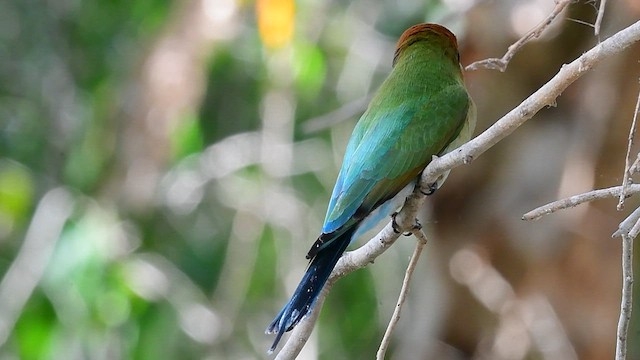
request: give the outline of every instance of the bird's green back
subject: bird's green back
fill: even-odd
[[[451,48],[444,39],[436,38],[429,41],[421,41],[410,45],[396,58],[394,67],[388,78],[384,81],[367,110],[357,123],[347,148],[341,170],[336,183],[326,216],[323,232],[328,233],[360,220],[358,214],[366,214],[393,196],[417,176],[431,160],[432,156],[440,154],[458,135],[465,122],[470,105],[470,99],[465,88],[455,48]]]

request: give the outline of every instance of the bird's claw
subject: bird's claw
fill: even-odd
[[[422,228],[422,226],[416,217],[414,220],[415,221],[413,226],[412,227],[412,231],[408,231],[402,234],[405,236],[409,236],[413,235],[413,231],[421,230]]]
[[[394,212],[391,216],[392,220],[392,228],[395,233],[399,234],[401,233],[400,228],[396,221],[396,217],[398,214],[398,212]],[[415,221],[414,225],[412,226],[412,230],[418,230],[422,229],[422,225],[420,223],[417,218],[413,221]],[[413,231],[409,231],[402,233],[405,236],[411,236],[413,233]]]
[[[437,182],[433,182],[433,183],[427,185],[427,190],[425,191],[422,190],[422,188],[420,188],[420,192],[425,195],[428,196],[429,196],[435,193],[435,192],[438,188],[438,186]]]
[[[422,229],[422,225],[417,218],[415,218],[415,222],[412,228],[414,230],[420,230]]]
[[[398,234],[402,232],[399,230],[399,226],[396,221],[396,217],[398,214],[398,212],[395,212],[391,214],[392,222],[392,226],[394,233],[396,233]]]

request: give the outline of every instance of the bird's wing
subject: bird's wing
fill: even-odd
[[[430,161],[433,155],[440,154],[450,142],[456,138],[466,119],[470,100],[464,87],[456,84],[445,87],[436,94],[405,100],[394,106],[387,106],[384,101],[373,103],[357,124],[346,151],[344,159],[329,205],[322,233],[331,233],[346,225],[356,223],[377,207],[392,197],[418,175]]]

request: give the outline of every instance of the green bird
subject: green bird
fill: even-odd
[[[276,333],[276,338],[269,352],[273,352],[285,332],[292,330],[311,309],[338,260],[352,241],[398,209],[413,189],[422,171],[430,162],[434,155],[442,155],[458,147],[469,140],[475,127],[475,106],[466,89],[455,35],[441,25],[425,23],[413,26],[406,30],[397,42],[391,73],[381,86],[353,130],[329,204],[321,234],[309,250],[307,257],[310,261],[308,268],[292,297],[269,326],[266,333]],[[439,188],[447,177],[447,172],[429,188],[428,194]]]

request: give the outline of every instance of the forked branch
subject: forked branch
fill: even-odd
[[[570,3],[572,0],[561,0],[556,1],[556,5],[552,11],[542,22],[509,47],[506,53],[500,58],[490,58],[475,62],[467,66],[465,70],[469,71],[483,69],[499,70],[501,72],[505,71],[510,61],[523,46],[530,41],[538,38],[542,33]]]

